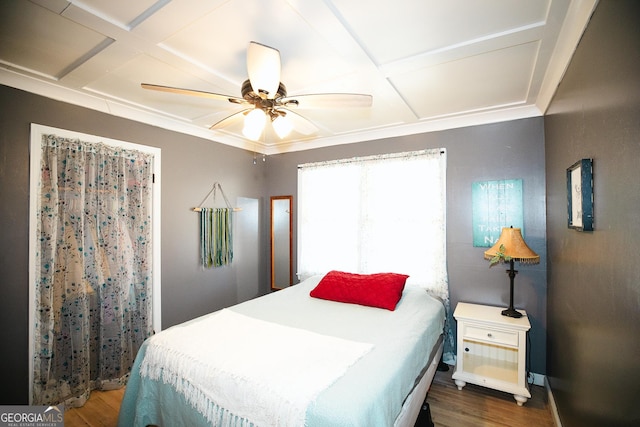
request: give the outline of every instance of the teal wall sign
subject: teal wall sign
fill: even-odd
[[[486,181],[474,182],[472,186],[473,228],[473,247],[491,247],[498,239],[503,227],[523,228],[523,203],[522,178],[513,180]]]

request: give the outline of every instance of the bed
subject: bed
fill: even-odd
[[[119,427],[232,425],[237,426],[283,425],[316,427],[337,426],[414,426],[441,356],[445,311],[441,302],[429,296],[423,288],[407,284],[401,291],[401,296],[394,310],[310,296],[325,276],[314,276],[296,285],[172,327],[148,339],[140,349],[130,376],[120,410],[118,423]]]

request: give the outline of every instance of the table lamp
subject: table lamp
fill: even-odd
[[[529,264],[538,264],[541,258],[532,250],[526,244],[522,236],[520,228],[504,227],[498,240],[490,249],[484,252],[484,258],[490,260],[490,267],[500,262],[510,262],[510,268],[506,271],[510,279],[510,301],[508,309],[502,311],[501,315],[517,318],[522,317],[522,314],[514,309],[513,297],[514,291],[514,279],[518,271],[514,270],[514,261]]]

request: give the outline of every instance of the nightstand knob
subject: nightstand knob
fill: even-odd
[[[491,338],[494,336],[490,333],[489,333],[486,335],[490,338]]]

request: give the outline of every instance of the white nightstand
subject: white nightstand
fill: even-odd
[[[513,318],[501,315],[502,307],[495,307],[465,303],[458,303],[454,315],[457,321],[457,361],[456,370],[452,376],[460,391],[465,386],[467,382],[514,394],[517,403],[520,407],[531,397],[526,380],[526,335],[531,326],[524,310],[519,310],[524,316],[520,318]]]

